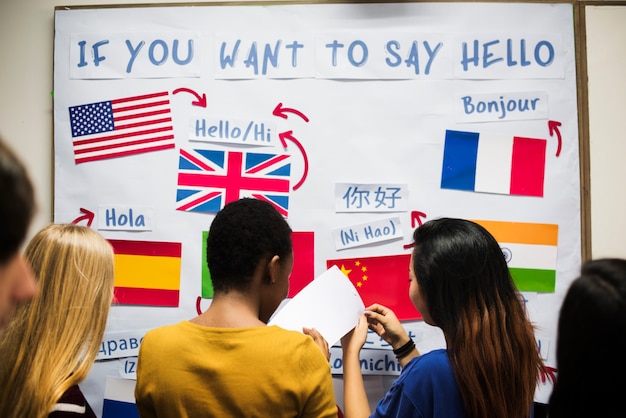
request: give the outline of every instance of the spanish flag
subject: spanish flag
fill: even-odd
[[[115,283],[114,294],[117,303],[125,305],[140,305],[174,307],[179,306],[180,277],[181,261],[181,243],[167,242],[109,240],[114,249],[115,257]]]
[[[509,222],[486,220],[473,220],[490,232],[499,243],[506,260],[513,279],[519,291],[542,292],[554,293],[555,289],[558,239],[558,224]]]

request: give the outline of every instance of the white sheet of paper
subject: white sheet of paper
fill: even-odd
[[[362,300],[350,280],[334,265],[311,282],[275,313],[267,325],[276,325],[289,330],[302,331],[303,327],[316,328],[326,340],[330,347],[336,343],[357,324],[359,316],[364,313],[365,308]]]

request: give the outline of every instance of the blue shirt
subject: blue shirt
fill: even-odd
[[[466,418],[462,398],[445,349],[438,349],[414,358],[406,364],[397,380],[392,385],[384,398],[379,401],[374,412],[370,417],[433,418]]]

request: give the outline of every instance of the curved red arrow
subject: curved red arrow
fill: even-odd
[[[278,104],[275,108],[272,113],[274,116],[278,116],[287,119],[288,117],[289,116],[285,113],[292,113],[302,118],[305,122],[309,122],[309,121],[308,117],[301,112],[297,110],[292,108],[282,107],[282,103],[278,103]]]
[[[199,316],[200,315],[203,313],[201,309],[200,302],[201,304],[202,297],[200,296],[198,296],[196,302],[196,310]]]
[[[80,211],[85,214],[78,217],[71,222],[73,224],[77,224],[81,221],[83,220],[87,220],[87,226],[89,226],[90,227],[93,221],[95,216],[94,212],[92,212],[84,208],[80,208]]]
[[[549,133],[551,137],[552,137],[556,131],[558,144],[556,154],[557,158],[560,154],[562,145],[562,139],[560,131],[558,128],[561,124],[561,123],[557,121],[550,120],[548,121]]]
[[[420,227],[423,223],[421,217],[425,218],[428,216],[424,213],[419,211],[412,211],[411,214],[411,224],[412,228],[415,228],[416,221]]]
[[[187,88],[178,88],[173,91],[173,94],[176,94],[180,92],[185,92],[190,93],[195,96],[197,100],[196,101],[192,101],[192,105],[206,108],[207,103],[206,98],[206,94],[202,94],[202,96],[199,95],[199,94],[192,90]]]
[[[293,190],[297,190],[301,186],[305,180],[308,174],[308,158],[305,150],[299,141],[292,135],[294,131],[284,131],[286,132],[279,133],[279,138],[284,148],[287,149],[287,145],[286,140],[287,139],[291,141],[296,144],[300,151],[303,157],[304,161],[304,171],[302,176],[298,183],[293,187]]]
[[[421,217],[425,218],[428,216],[424,213],[419,211],[412,211],[411,214],[411,224],[412,228],[415,228],[416,222],[420,227],[423,223]],[[409,244],[402,245],[404,249],[412,248],[414,244],[411,243]]]
[[[554,383],[555,381],[556,383],[556,375],[555,373],[559,371],[555,368],[549,366],[545,366],[541,371],[541,379],[542,383],[545,383],[547,378],[548,379]]]

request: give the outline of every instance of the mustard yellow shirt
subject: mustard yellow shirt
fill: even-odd
[[[184,321],[177,324],[162,327],[149,331],[145,336],[140,346],[135,394],[137,407],[141,418],[166,417],[172,418],[235,417],[291,418],[296,417],[338,417],[329,363],[310,337],[298,332],[285,330],[276,326],[245,328],[218,328],[206,327]]]

